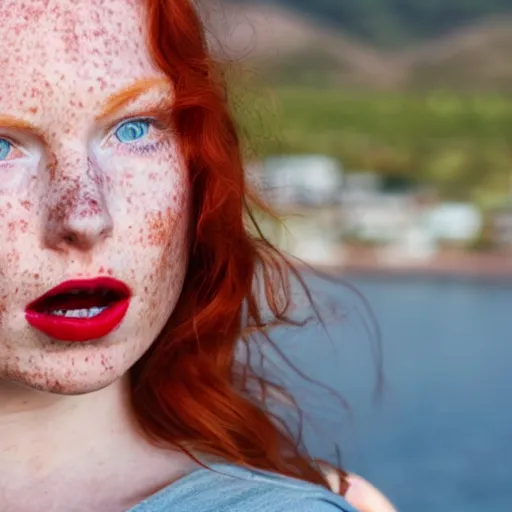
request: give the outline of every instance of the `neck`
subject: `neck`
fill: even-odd
[[[132,443],[139,438],[134,422],[131,416],[128,398],[127,379],[117,382],[97,392],[76,396],[66,396],[44,393],[9,384],[0,384],[0,475],[11,474],[15,468],[25,474],[36,470],[40,475],[52,473],[58,468],[77,467],[77,460],[82,467],[86,462],[97,463],[103,454]]]
[[[35,511],[45,509],[67,510],[71,499],[82,505],[75,510],[125,510],[197,467],[194,461],[181,452],[154,447],[141,434],[134,420],[129,399],[128,377],[102,390],[78,396],[54,395],[0,383],[0,494],[1,509]],[[20,509],[20,500],[24,504]]]

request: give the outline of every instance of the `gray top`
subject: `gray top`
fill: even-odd
[[[129,512],[291,512],[358,512],[341,497],[320,486],[268,472],[256,470],[249,470],[229,464],[211,464],[211,469],[201,468],[178,480],[133,508]]]

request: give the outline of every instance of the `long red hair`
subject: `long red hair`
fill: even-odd
[[[181,297],[173,314],[149,351],[132,369],[132,399],[137,419],[150,438],[190,453],[208,454],[236,464],[275,472],[328,486],[327,482],[317,465],[300,447],[298,442],[267,410],[264,398],[270,384],[246,368],[236,370],[235,352],[240,342],[249,345],[255,333],[267,337],[270,325],[291,323],[290,275],[301,279],[297,271],[273,246],[247,226],[247,221],[256,227],[250,204],[265,208],[250,189],[246,181],[240,140],[228,103],[227,91],[221,69],[209,53],[202,22],[190,0],[146,0],[149,44],[154,60],[175,86],[172,122],[188,167],[193,194],[192,226],[189,265]],[[249,392],[255,381],[259,384],[260,395]],[[264,319],[264,306],[273,317]],[[253,285],[259,278],[261,294]]]

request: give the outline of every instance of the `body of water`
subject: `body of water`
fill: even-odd
[[[435,510],[455,512],[510,512],[512,508],[512,406],[509,399],[512,382],[512,284],[420,278],[355,278],[350,280],[370,303],[381,332],[382,367],[385,380],[380,388],[384,394],[378,402],[373,401],[379,347],[370,343],[364,314],[356,294],[345,288],[314,280],[312,286],[320,296],[328,296],[338,304],[341,317],[329,321],[329,337],[316,327],[282,330],[278,335],[279,344],[294,363],[311,377],[334,387],[350,403],[350,409],[344,410],[336,401],[321,393],[297,390],[297,395],[317,422],[319,429],[307,431],[310,450],[326,457],[332,457],[330,440],[336,440],[342,450],[344,465],[368,478],[388,494],[401,511],[428,512]]]

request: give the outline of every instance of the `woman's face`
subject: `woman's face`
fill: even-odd
[[[150,346],[172,312],[181,291],[188,256],[189,187],[187,173],[172,135],[159,123],[159,114],[169,104],[171,89],[164,75],[152,64],[146,45],[142,2],[134,0],[32,0],[25,2],[1,0],[0,49],[0,330],[0,386],[15,383],[42,390],[66,394],[81,393],[103,388],[123,375]],[[57,285],[70,280],[81,280],[60,290],[54,298],[33,302]],[[112,280],[82,282],[99,276],[123,281],[131,291],[130,299]],[[88,333],[96,333],[96,340],[87,342]]]

